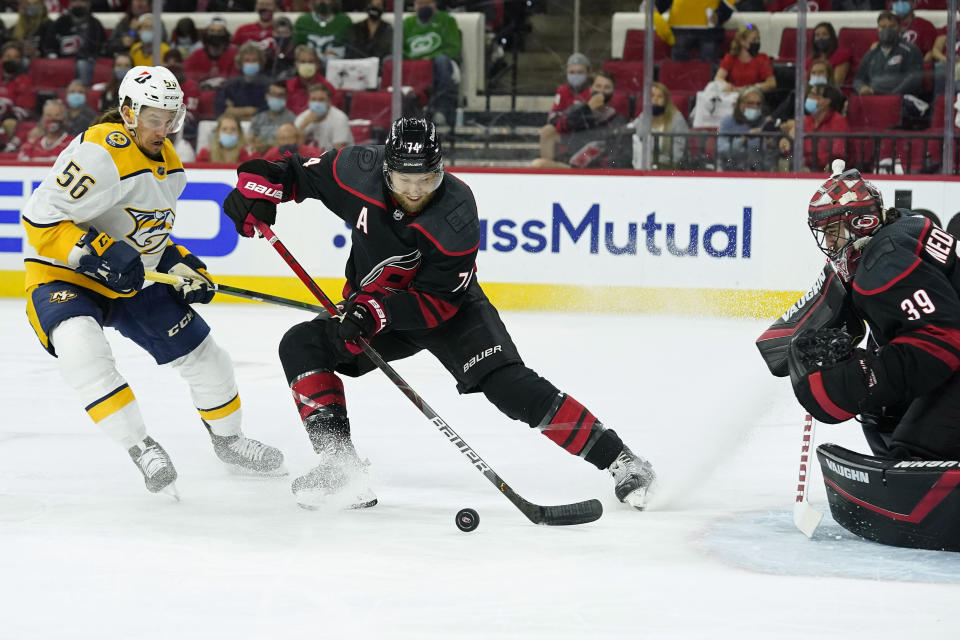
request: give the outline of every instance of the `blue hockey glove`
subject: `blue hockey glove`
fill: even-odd
[[[75,271],[100,282],[112,290],[124,294],[132,293],[142,288],[144,277],[144,268],[140,254],[137,250],[121,241],[116,241],[106,233],[99,233],[92,227],[78,244],[90,252],[80,257]]]

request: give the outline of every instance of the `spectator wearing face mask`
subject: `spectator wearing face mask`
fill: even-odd
[[[41,54],[41,44],[45,39],[48,30],[52,29],[53,22],[49,19],[47,9],[42,0],[21,0],[18,11],[18,16],[16,22],[6,33],[7,39],[23,43],[23,56],[29,59],[36,57]]]
[[[43,133],[34,140],[25,142],[20,149],[18,159],[20,161],[53,162],[68,145],[72,138],[66,131],[66,108],[60,100],[50,99],[44,105],[39,125]]]
[[[777,87],[770,58],[765,54],[760,52],[760,35],[758,30],[750,24],[739,30],[730,46],[730,51],[722,60],[713,81],[723,82],[726,91],[737,91],[744,87],[756,85],[763,91],[768,91]]]
[[[273,145],[277,129],[284,124],[293,124],[295,120],[295,114],[286,108],[287,96],[286,84],[278,81],[271,84],[268,88],[265,98],[268,107],[255,115],[251,123],[250,134],[252,145],[257,153],[262,154]]]
[[[295,62],[295,52],[296,46],[293,41],[293,26],[289,19],[283,16],[279,16],[274,19],[274,47],[275,53],[270,66],[270,77],[276,80],[288,80],[296,75]]]
[[[366,7],[367,18],[352,25],[346,44],[346,58],[361,58],[376,57],[381,60],[392,55],[393,27],[381,19],[384,9],[383,0],[370,0]]]
[[[553,157],[534,159],[531,166],[538,168],[569,168],[574,157],[589,143],[595,141],[605,141],[614,130],[627,122],[616,110],[608,105],[615,91],[615,81],[612,75],[605,71],[600,71],[595,75],[591,88],[591,94],[587,102],[576,102],[556,119],[555,126],[565,150],[561,156],[556,151]]]
[[[717,154],[723,170],[736,171],[770,171],[775,164],[777,151],[775,140],[769,141],[759,136],[751,137],[745,134],[761,133],[764,117],[764,93],[757,86],[749,86],[740,92],[733,113],[722,120],[718,126]]]
[[[237,28],[232,37],[232,44],[239,47],[249,42],[256,45],[265,52],[267,60],[272,60],[275,53],[274,30],[274,15],[276,11],[276,0],[256,0],[255,10],[258,16],[258,21],[251,23],[245,24]]]
[[[100,56],[106,41],[104,28],[100,22],[90,14],[90,0],[70,0],[69,12],[61,14],[53,24],[41,46],[44,56],[76,59],[76,76],[88,86],[92,84],[93,69],[96,57]]]
[[[153,66],[155,48],[159,45],[161,58],[170,50],[169,45],[162,41],[159,43],[154,42],[153,22],[153,18],[152,14],[144,14],[138,21],[138,41],[133,44],[130,49],[130,56],[134,66]]]
[[[327,150],[354,144],[354,140],[351,132],[347,115],[341,110],[332,105],[330,89],[324,85],[318,84],[310,87],[308,108],[296,117],[295,124],[302,132],[304,142],[317,148]]]
[[[547,117],[547,124],[539,130],[540,158],[554,159],[556,145],[560,138],[555,122],[572,106],[578,102],[585,102],[591,98],[590,61],[584,54],[578,52],[570,55],[566,63],[567,82],[557,87],[553,103]]]
[[[812,63],[808,71],[806,91],[815,86],[836,86],[831,80],[835,75],[829,61],[825,60],[817,60]],[[768,121],[782,128],[783,124],[793,120],[795,116],[795,92],[791,90],[787,97],[769,114]]]
[[[203,47],[193,52],[184,62],[184,69],[187,74],[201,80],[201,84],[216,88],[222,85],[225,79],[237,74],[238,70],[235,64],[237,50],[230,42],[230,35],[227,29],[225,20],[219,16],[212,18],[203,38]]]
[[[180,51],[182,57],[185,59],[190,56],[193,52],[203,47],[203,42],[192,18],[186,17],[179,19],[172,33],[172,40],[170,41],[174,48]]]
[[[201,163],[214,163],[239,164],[253,157],[251,150],[242,142],[242,131],[239,121],[234,117],[227,115],[223,115],[218,118],[209,146],[203,148],[197,153],[196,162]]]
[[[122,52],[127,54],[138,40],[138,35],[141,30],[140,20],[143,16],[150,15],[152,20],[152,8],[150,0],[130,0],[125,16],[114,27],[106,47],[106,54],[111,55]],[[167,32],[162,27],[162,41],[167,42]]]
[[[127,72],[131,69],[133,65],[131,57],[128,53],[115,53],[110,79],[100,87],[102,92],[99,99],[98,108],[99,112],[104,112],[109,109],[116,107],[119,103],[118,96],[119,86]]]
[[[893,0],[889,5],[891,12],[898,17],[901,40],[915,45],[925,56],[933,47],[938,32],[931,22],[914,14],[915,0]]]
[[[217,94],[215,101],[216,114],[227,114],[239,120],[249,120],[259,111],[267,107],[264,96],[270,81],[262,72],[264,60],[264,53],[255,43],[249,42],[241,46],[236,57],[236,64],[241,73],[227,81]]]
[[[304,13],[298,17],[294,24],[294,44],[299,45],[307,44],[314,48],[321,60],[330,57],[343,58],[345,44],[352,25],[351,19],[344,13],[335,13],[335,3],[329,0],[318,0],[312,4],[312,12]]]
[[[651,89],[651,131],[658,133],[689,133],[689,127],[681,112],[674,105],[668,88],[660,82],[653,82]],[[653,147],[659,150],[652,159],[655,168],[662,169],[678,167],[684,159],[687,142],[685,137],[660,137]],[[645,133],[641,128],[644,114],[642,112],[634,122],[635,133],[633,137],[633,168],[641,169]]]
[[[832,77],[830,83],[842,87],[847,78],[853,59],[851,48],[839,46],[839,42],[834,28],[830,22],[820,22],[814,28],[811,50],[806,62],[806,68],[808,72],[814,62],[827,61],[832,67]]]
[[[0,61],[1,68],[0,73],[0,116],[5,120],[12,117],[15,121],[26,120],[34,109],[36,104],[36,97],[31,77],[27,72],[23,64],[22,49],[18,42],[9,42],[3,45]]]
[[[163,64],[176,78],[184,94],[183,101],[186,113],[180,136],[191,144],[195,144],[197,136],[197,129],[198,123],[200,91],[198,83],[184,74],[184,59],[179,49],[173,47],[164,55]],[[177,149],[178,153],[182,158],[181,150]]]
[[[273,147],[263,154],[263,159],[268,161],[275,162],[291,154],[298,154],[302,157],[307,158],[318,157],[322,155],[323,151],[315,147],[301,143],[302,138],[300,130],[294,124],[285,124],[278,127]]]
[[[309,87],[318,84],[322,84],[328,87],[331,92],[335,91],[331,84],[323,76],[318,55],[310,45],[298,45],[295,51],[295,60],[296,76],[287,81],[287,108],[298,115],[307,109],[309,98]]]
[[[914,94],[920,90],[922,82],[922,54],[916,46],[901,39],[897,17],[892,12],[884,11],[878,17],[878,44],[866,53],[860,63],[853,82],[854,90],[861,95],[876,94]]]
[[[850,128],[842,113],[845,102],[844,96],[836,87],[829,85],[817,85],[809,88],[804,104],[805,114],[803,124],[805,134],[848,133]],[[804,165],[807,170],[819,172],[828,170],[832,159],[846,157],[846,146],[844,137],[816,138],[816,153],[813,152],[814,139],[805,137],[804,154]],[[779,148],[783,155],[787,156],[791,154],[795,133],[795,121],[791,120],[784,130],[785,136],[779,142]]]
[[[403,56],[405,60],[416,60],[429,59],[433,61],[433,88],[428,108],[436,125],[453,124],[459,95],[459,69],[456,61],[460,58],[462,46],[461,35],[456,21],[448,12],[437,10],[436,0],[414,0],[414,15],[405,18],[402,25],[403,33]]]
[[[74,80],[67,86],[65,100],[67,109],[66,132],[71,137],[78,135],[87,129],[97,116],[97,112],[87,103],[87,88],[78,80]]]

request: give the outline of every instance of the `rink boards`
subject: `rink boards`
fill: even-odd
[[[484,169],[451,171],[470,186],[477,200],[482,225],[477,277],[494,302],[505,309],[631,311],[764,317],[777,315],[814,281],[822,267],[823,256],[817,250],[805,224],[807,201],[824,176],[762,177],[708,173],[678,176],[634,173],[531,172]],[[309,295],[264,240],[239,238],[219,205],[235,183],[234,170],[187,168],[188,185],[178,205],[174,238],[201,257],[219,282],[309,301]],[[327,211],[319,201],[280,205],[275,233],[334,298],[342,285],[343,266],[349,250],[350,229]],[[24,202],[48,169],[44,167],[0,167],[0,295],[23,296],[22,250],[25,236],[19,218]],[[960,208],[960,181],[888,177],[875,179],[887,206],[910,199],[912,207],[933,210],[945,225]]]

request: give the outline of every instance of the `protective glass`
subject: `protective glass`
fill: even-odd
[[[420,197],[430,194],[439,187],[443,179],[443,171],[424,173],[402,173],[388,169],[384,174],[387,186],[391,191],[407,197]]]
[[[143,126],[150,129],[163,129],[166,134],[173,134],[178,132],[182,127],[185,117],[185,106],[181,104],[177,111],[173,112],[169,110],[153,108],[146,109],[137,114],[137,120],[134,126]]]

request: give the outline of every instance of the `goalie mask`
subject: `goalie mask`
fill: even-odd
[[[862,249],[869,240],[884,224],[882,196],[873,184],[863,179],[857,169],[844,170],[843,161],[834,161],[834,174],[824,182],[811,199],[808,208],[808,224],[821,250],[829,259],[843,280],[848,283],[853,279]]]
[[[127,100],[134,114],[134,122],[126,124],[131,130],[137,127],[142,109],[149,107],[173,112],[174,116],[165,133],[172,134],[177,132],[182,128],[186,112],[183,100],[184,94],[173,73],[164,67],[135,66],[128,71],[121,82],[118,92],[119,105],[121,109]]]

